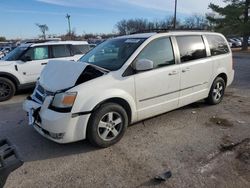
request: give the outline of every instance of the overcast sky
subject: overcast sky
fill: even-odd
[[[35,24],[35,23],[46,24],[49,26],[49,34],[64,34],[67,30],[67,21],[65,16],[68,12],[71,16],[72,28],[79,34],[87,33],[91,32],[96,33],[108,33],[114,31],[114,26],[120,19],[139,18],[146,18],[150,20],[162,19],[173,14],[174,8],[174,0],[0,0],[0,13],[1,19],[0,36],[5,36],[8,38],[30,38],[39,36],[39,31]],[[194,14],[204,14],[209,11],[208,6],[210,2],[220,5],[224,5],[222,0],[178,0],[178,16],[180,20],[188,16]]]

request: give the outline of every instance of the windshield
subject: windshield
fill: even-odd
[[[3,60],[8,61],[12,61],[19,60],[18,58],[22,55],[24,51],[26,51],[28,47],[18,47],[16,48],[6,55],[3,59]]]
[[[94,65],[95,65],[108,70],[113,71],[120,69],[128,59],[133,53],[133,52],[146,40],[141,38],[139,39],[134,39],[136,38],[131,39],[127,38],[126,39],[122,38],[124,39],[114,39],[108,40],[102,43],[96,47],[91,51],[81,58],[79,61],[88,63]]]

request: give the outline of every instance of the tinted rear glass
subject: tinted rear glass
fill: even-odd
[[[186,62],[199,59],[206,57],[206,52],[205,45],[201,36],[178,36],[176,37],[180,52],[181,62]]]
[[[66,57],[70,57],[71,55],[70,51],[67,45],[55,45],[53,46],[52,47],[52,57],[55,58]]]
[[[229,53],[229,49],[227,43],[223,37],[216,35],[206,35],[206,37],[208,41],[211,53],[212,57],[213,56]]]
[[[85,54],[92,48],[88,45],[72,45],[73,51],[75,55],[84,54]]]

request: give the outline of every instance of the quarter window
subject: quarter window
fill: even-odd
[[[211,53],[212,57],[213,56],[229,53],[229,49],[226,41],[221,36],[215,35],[206,35],[206,37],[208,41]]]
[[[135,61],[142,59],[147,59],[153,61],[154,64],[154,68],[158,68],[166,66],[175,64],[175,60],[172,45],[170,39],[171,38],[159,38],[161,39],[157,39],[148,44],[142,51],[136,59]]]
[[[52,57],[54,58],[69,57],[71,56],[70,50],[67,45],[56,45],[52,46]]]
[[[31,48],[26,52],[25,56],[28,57],[30,57],[31,60],[40,60],[47,59],[49,58],[48,47],[48,46],[41,46],[37,47]]]
[[[206,50],[205,45],[201,36],[177,36],[176,39],[179,47],[180,53],[181,62],[183,63],[186,62],[203,58],[207,57],[206,56]]]
[[[73,51],[75,55],[84,54],[86,54],[89,50],[90,52],[90,48],[91,49],[89,45],[72,45]]]

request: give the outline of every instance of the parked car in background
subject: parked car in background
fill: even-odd
[[[17,90],[24,88],[35,86],[35,83],[39,77],[41,72],[49,60],[65,60],[76,61],[91,49],[88,43],[84,41],[59,41],[55,42],[49,42],[30,44],[23,44],[16,48],[3,58],[0,62],[0,102],[10,99],[14,95]]]
[[[91,143],[99,147],[107,147],[119,141],[124,134],[128,125],[192,103],[205,98],[208,104],[216,105],[222,101],[226,87],[232,83],[234,76],[232,54],[229,46],[224,36],[220,34],[209,32],[178,32],[170,31],[162,33],[153,33],[129,35],[108,40],[100,44],[81,58],[79,62],[73,63],[66,61],[50,61],[40,76],[33,94],[24,102],[23,107],[29,116],[29,122],[42,136],[59,143],[68,143],[82,140],[87,138]]]
[[[230,38],[226,40],[228,40],[228,42],[232,43],[232,47],[234,48],[243,46],[242,45],[242,42],[241,41],[237,39]]]
[[[233,39],[231,40],[237,41],[241,43],[241,47],[243,43],[243,37],[235,37],[230,39]],[[248,39],[248,44],[250,47],[250,36]],[[235,45],[235,47],[236,47],[236,46]]]
[[[12,48],[8,46],[6,47],[4,47],[0,48],[0,59],[1,59],[9,53],[13,48]]]
[[[228,42],[228,43],[231,49],[233,47],[233,43],[229,41]]]

